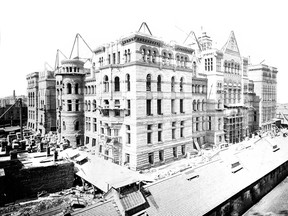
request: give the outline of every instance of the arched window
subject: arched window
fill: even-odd
[[[193,63],[193,74],[195,77],[196,73],[197,67],[195,60]]]
[[[91,88],[92,87],[88,86],[88,94],[91,94]]]
[[[161,77],[162,76],[158,75],[157,80],[157,91],[161,91]]]
[[[180,57],[181,61],[181,64],[180,62],[182,68],[184,65],[184,60],[182,55],[181,58]]]
[[[175,92],[175,80],[174,75],[171,79],[171,92]]]
[[[126,88],[127,86],[127,91],[130,91],[130,75],[128,74],[126,74],[126,86],[127,84]]]
[[[118,76],[117,75],[114,79],[114,91],[120,91],[120,80]]]
[[[202,111],[205,111],[206,107],[205,109],[205,100],[203,98],[202,103]]]
[[[167,56],[166,52],[163,52],[162,61],[163,65],[167,64],[166,63]]]
[[[146,78],[146,91],[151,91],[151,76],[149,73]]]
[[[186,56],[184,59],[184,67],[187,67],[188,58]]]
[[[75,66],[74,68],[74,72],[77,72],[77,68]]]
[[[72,72],[72,67],[70,67],[70,72]]]
[[[127,50],[125,50],[124,55],[125,63],[127,63]]]
[[[91,111],[91,101],[89,99],[88,104],[88,111]]]
[[[185,78],[181,77],[180,82],[180,92],[183,92],[183,87],[184,79]]]
[[[79,86],[77,82],[75,85],[75,94],[79,94]]]
[[[67,86],[67,94],[71,94],[72,92],[72,87],[70,83],[68,83]]]
[[[197,111],[200,111],[200,101],[198,99],[197,104]]]
[[[177,66],[180,66],[180,58],[178,54],[176,57],[176,60]]]
[[[196,100],[193,100],[193,111],[196,111],[197,109],[197,107]]]
[[[97,105],[95,98],[93,101],[93,111],[96,111]]]
[[[147,55],[147,62],[150,62],[151,56],[151,50],[148,50]]]
[[[86,99],[85,102],[85,111],[88,111],[88,103]]]
[[[144,49],[142,49],[142,58],[145,63],[146,61],[146,50]]]
[[[109,76],[105,75],[103,80],[104,84],[104,92],[109,92],[109,82],[108,77]]]
[[[85,94],[89,93],[88,92],[88,89],[86,85],[85,87]]]
[[[152,59],[152,63],[156,63],[156,54],[157,56],[156,51],[153,51]]]
[[[128,49],[128,62],[132,61],[131,60],[131,56],[130,49]]]
[[[172,54],[170,52],[168,55],[168,62],[167,60],[168,65],[170,65],[172,60]]]
[[[76,121],[74,125],[74,130],[77,131],[79,130],[79,121]]]

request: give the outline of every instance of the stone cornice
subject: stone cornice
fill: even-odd
[[[194,49],[188,47],[177,45],[175,45],[175,51],[179,51],[184,53],[191,54],[194,52]]]
[[[139,43],[151,45],[161,47],[163,44],[163,42],[157,39],[142,35],[141,35],[136,34],[132,35],[126,38],[122,39],[121,44],[124,45],[128,43],[134,42],[138,42]]]
[[[99,46],[101,47],[98,47],[94,50],[92,51],[96,54],[100,53],[105,52],[105,47],[103,46]]]

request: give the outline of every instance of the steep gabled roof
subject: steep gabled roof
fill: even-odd
[[[228,52],[230,51],[231,53],[231,51],[235,53],[236,53],[240,54],[238,55],[241,56],[240,53],[238,45],[236,39],[235,35],[233,31],[231,31],[230,35],[227,41],[223,47],[222,47],[221,51],[224,53],[228,51]]]

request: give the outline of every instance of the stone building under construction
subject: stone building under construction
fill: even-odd
[[[54,73],[54,88],[56,96],[51,95],[51,101],[55,101],[57,112],[57,130],[61,141],[68,140],[72,146],[86,145],[102,158],[127,166],[134,170],[153,167],[186,157],[206,146],[215,146],[225,143],[238,143],[255,131],[259,129],[259,104],[262,97],[253,89],[257,86],[254,82],[255,76],[250,78],[248,58],[241,57],[233,30],[222,49],[217,49],[212,46],[212,40],[205,32],[198,38],[193,38],[197,43],[193,46],[166,42],[152,35],[147,24],[143,23],[138,31],[121,38],[113,42],[102,45],[93,50],[93,56],[88,63],[78,56],[63,60]],[[40,103],[37,91],[37,74],[31,74],[27,76],[29,101],[33,105],[28,108],[34,114],[29,116],[28,127],[38,130],[38,126],[30,127],[39,123],[39,107],[34,107]],[[269,116],[260,118],[270,121],[274,118],[273,113],[269,112]],[[274,86],[276,89],[276,79],[277,69],[273,68]],[[266,115],[268,112],[261,112],[261,116]],[[33,79],[34,87],[30,86]]]

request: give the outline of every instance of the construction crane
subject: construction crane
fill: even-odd
[[[19,113],[20,117],[20,137],[22,141],[23,139],[23,127],[22,112],[22,98],[18,98],[15,102],[15,103],[10,106],[0,117],[0,119],[4,117],[6,113],[8,113],[10,109],[11,109],[18,103],[19,103],[20,111]]]
[[[185,43],[189,37],[195,40],[200,51],[202,51],[200,44],[196,36],[195,32],[191,30],[189,34],[188,34],[177,26],[175,26],[176,28],[182,32],[187,35],[187,36],[183,43],[185,44]]]
[[[64,53],[60,51],[62,50],[57,49],[57,51],[56,56],[54,70],[56,71],[59,67],[60,63],[59,59],[60,61],[59,54],[60,54],[66,59],[68,58],[63,54]]]
[[[79,33],[77,33],[75,37],[72,49],[70,55],[69,59],[71,59],[73,51],[74,51],[75,44],[77,43],[77,56],[79,59],[79,38],[83,39],[82,40],[91,52],[93,55],[93,52],[91,48],[90,47]]]
[[[184,45],[186,41],[189,37],[194,36],[194,38],[197,44],[200,51],[202,51],[200,44],[198,40],[194,31],[190,31],[190,32],[187,36],[184,42]]]

